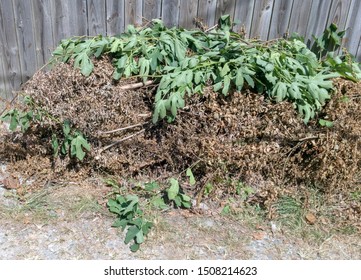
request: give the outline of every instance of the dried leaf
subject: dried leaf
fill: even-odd
[[[315,224],[315,223],[317,220],[316,216],[313,214],[309,212],[305,215],[305,218],[308,223],[312,225]]]
[[[266,236],[266,232],[264,231],[258,231],[254,233],[253,232],[252,238],[253,236],[253,239],[257,240],[261,240],[265,238]]]

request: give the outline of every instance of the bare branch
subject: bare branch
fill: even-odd
[[[124,141],[132,138],[144,132],[146,130],[144,129],[141,130],[133,134],[123,138],[108,145],[99,150],[98,155],[104,151],[118,144],[119,144]]]
[[[301,142],[309,140],[317,139],[321,138],[318,136],[308,136],[310,137],[306,137],[299,139],[296,140],[299,142]]]
[[[108,131],[101,131],[97,133],[99,134],[110,134],[112,133],[121,131],[136,127],[142,126],[147,123],[145,121],[144,123],[140,123],[138,124],[132,125],[125,127],[120,128]]]
[[[120,87],[120,90],[125,90],[141,88],[141,87],[150,85],[154,83],[154,81],[153,80],[149,80],[144,83],[142,82],[131,84],[125,85]]]
[[[209,28],[204,31],[206,33],[218,27],[218,24],[214,25],[214,26]]]
[[[151,113],[146,113],[142,114],[138,114],[139,117],[150,117],[151,115]]]

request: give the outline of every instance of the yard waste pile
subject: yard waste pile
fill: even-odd
[[[197,181],[194,187],[182,181],[183,189],[195,197],[203,194],[206,183],[215,186],[212,196],[221,198],[235,192],[234,182],[243,182],[256,190],[248,202],[266,205],[282,193],[296,193],[310,186],[317,189],[331,199],[346,201],[348,219],[359,219],[361,203],[350,199],[350,194],[360,194],[361,166],[360,124],[361,104],[361,82],[346,80],[344,76],[322,80],[318,86],[320,101],[307,104],[292,96],[299,90],[292,83],[286,92],[279,90],[272,99],[272,91],[266,88],[283,87],[284,83],[269,75],[264,81],[257,69],[249,67],[249,72],[243,69],[241,78],[232,72],[232,67],[221,60],[220,78],[204,74],[204,84],[195,90],[182,84],[170,89],[180,94],[176,99],[158,88],[167,81],[162,78],[169,73],[175,73],[176,63],[172,63],[165,72],[159,72],[156,67],[145,74],[144,65],[139,65],[138,74],[123,74],[128,70],[123,67],[119,77],[115,77],[114,59],[119,62],[123,58],[109,51],[105,54],[80,60],[70,55],[66,61],[57,63],[50,71],[39,71],[27,82],[22,91],[28,103],[16,105],[23,113],[29,108],[35,108],[31,115],[21,115],[26,119],[33,119],[36,114],[42,120],[27,127],[27,122],[22,123],[18,114],[18,124],[22,128],[10,133],[3,133],[0,148],[1,158],[9,163],[8,170],[14,174],[26,174],[27,178],[36,177],[39,184],[61,178],[74,171],[85,176],[104,174],[139,180],[166,180],[172,176],[185,177],[184,171],[190,167]],[[277,65],[270,67],[267,63],[263,66],[271,73]],[[322,86],[328,87],[331,80],[333,88],[324,92]],[[141,63],[141,56],[132,58],[134,63]],[[296,75],[302,81],[302,71],[296,69]],[[172,82],[182,73],[168,77]],[[251,81],[260,81],[258,89]],[[168,99],[173,101],[163,104],[159,101]],[[329,94],[330,98],[322,98],[320,94]],[[186,55],[193,56],[190,49]],[[264,63],[254,60],[257,65]]]

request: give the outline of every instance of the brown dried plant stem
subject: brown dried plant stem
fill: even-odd
[[[154,81],[152,80],[148,80],[148,81],[125,85],[120,87],[120,90],[127,90],[141,88],[141,87],[150,85],[154,83]]]
[[[107,131],[100,131],[99,134],[109,134],[125,130],[132,128],[138,127],[142,126],[146,124],[146,122],[142,123],[136,124],[135,125],[131,125],[126,127],[118,128],[113,130]]]
[[[318,139],[321,137],[319,136],[310,136],[302,138],[301,138],[296,141],[301,142],[309,140],[313,140]]]
[[[144,129],[141,130],[133,134],[116,141],[106,146],[99,150],[98,154],[100,154],[106,150],[118,144],[119,144],[124,141],[132,138],[144,132],[146,130]]]

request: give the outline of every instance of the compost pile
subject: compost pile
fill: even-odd
[[[96,60],[94,72],[88,77],[84,77],[79,70],[67,64],[60,64],[48,73],[39,72],[29,81],[24,89],[25,93],[30,96],[49,113],[58,118],[71,120],[72,124],[85,133],[92,146],[92,150],[82,165],[91,169],[125,177],[133,177],[139,174],[145,174],[154,178],[176,174],[191,166],[198,180],[222,185],[222,178],[229,177],[247,182],[261,189],[276,185],[313,184],[327,192],[348,191],[357,184],[360,167],[360,154],[359,139],[361,127],[358,117],[361,112],[359,92],[361,85],[340,79],[336,81],[336,91],[332,99],[321,113],[323,118],[334,122],[332,128],[322,127],[315,121],[305,125],[289,102],[274,103],[265,100],[264,96],[247,90],[243,92],[235,92],[225,97],[214,92],[211,87],[206,88],[203,95],[196,95],[187,100],[187,105],[179,114],[173,123],[162,122],[155,124],[151,123],[153,87],[149,86],[134,90],[122,90],[123,85],[135,83],[134,79],[125,79],[115,83],[111,78],[112,66],[108,59]],[[27,136],[13,143],[9,141],[4,142],[2,152],[11,151],[11,158],[22,158],[26,155],[52,156],[50,141],[38,143],[43,138],[33,134],[45,132],[37,129],[26,132]],[[103,151],[106,146],[128,136],[132,137]],[[112,133],[105,132],[134,125],[140,126]],[[73,163],[64,158],[62,167],[67,167]],[[17,144],[19,149],[16,157],[16,149],[7,147]]]
[[[25,174],[27,178],[35,175],[39,184],[66,177],[72,172],[82,180],[82,176],[98,174],[145,180],[166,180],[172,176],[183,176],[186,169],[191,167],[197,182],[193,187],[184,182],[182,187],[195,196],[203,193],[205,184],[209,183],[216,187],[215,196],[222,196],[235,192],[230,182],[241,181],[255,189],[256,193],[250,201],[266,204],[283,192],[297,192],[304,187],[313,186],[332,199],[347,201],[351,193],[360,193],[361,168],[361,152],[360,141],[361,125],[359,118],[361,111],[361,84],[339,78],[333,80],[334,90],[331,98],[319,113],[317,118],[311,119],[306,125],[291,102],[285,101],[277,103],[256,92],[248,85],[239,90],[229,87],[229,94],[220,94],[209,84],[204,86],[203,91],[184,96],[185,106],[178,105],[176,117],[169,121],[163,116],[155,122],[152,118],[154,114],[155,95],[158,84],[150,82],[142,84],[142,78],[130,76],[114,79],[114,62],[111,54],[91,59],[92,68],[90,72],[84,67],[86,73],[68,63],[58,63],[49,72],[39,71],[25,85],[22,94],[31,98],[34,104],[51,117],[46,126],[35,125],[23,133],[19,131],[5,135],[5,140],[1,144],[1,157],[11,162],[7,169],[14,174]],[[82,161],[64,156],[54,158],[51,136],[54,132],[61,133],[62,128],[58,124],[66,121],[83,134],[92,148]],[[344,206],[350,219],[359,219],[360,205],[353,200]]]

